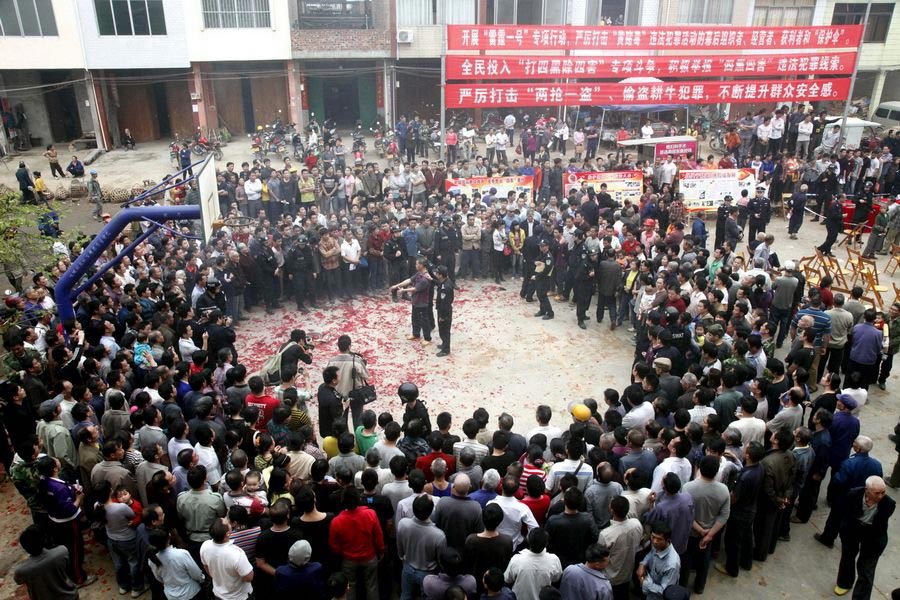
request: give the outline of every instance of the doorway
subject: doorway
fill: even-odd
[[[45,93],[45,103],[53,141],[59,142],[72,140],[82,137],[82,129],[78,103],[73,86],[70,85]],[[42,84],[50,84],[62,82],[68,74],[68,72],[42,72],[41,79]]]
[[[325,119],[333,119],[339,126],[350,127],[360,118],[359,101],[359,90],[357,78],[346,78],[324,79],[322,84],[324,113]]]
[[[158,137],[167,139],[172,137],[172,129],[169,115],[168,98],[165,85],[164,83],[154,83],[152,86],[152,93],[154,98],[156,110],[156,117],[158,124]]]

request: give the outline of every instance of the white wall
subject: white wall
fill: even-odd
[[[3,58],[2,69],[83,69],[85,65],[75,11],[75,3],[71,0],[52,0],[54,13],[58,35],[41,37],[27,36],[0,36],[0,54]]]
[[[182,5],[182,16],[187,34],[188,58],[190,62],[283,60],[291,60],[291,18],[288,0],[269,0],[271,28],[251,28],[205,29],[199,0],[185,0]]]
[[[194,2],[175,0],[163,0],[163,7],[166,25],[166,35],[139,36],[131,35],[124,36],[100,35],[94,3],[87,0],[76,0],[86,60],[88,69],[184,68],[189,67],[183,15],[184,6]]]

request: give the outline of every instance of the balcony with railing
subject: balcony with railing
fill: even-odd
[[[331,30],[374,29],[374,23],[372,12],[371,0],[297,0],[297,19],[295,26],[299,29],[326,29]]]

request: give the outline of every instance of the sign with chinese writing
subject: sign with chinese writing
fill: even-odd
[[[696,158],[697,150],[697,141],[687,141],[685,142],[668,142],[658,143],[654,145],[654,159],[660,157],[664,158],[669,155],[675,157],[693,154]]]
[[[818,101],[847,99],[850,81],[847,77],[831,79],[712,81],[687,81],[650,83],[570,83],[564,84],[542,83],[449,84],[445,86],[447,108],[518,107],[593,105],[697,104]]]
[[[463,194],[471,199],[474,192],[478,192],[483,196],[489,193],[492,187],[496,190],[496,197],[505,199],[508,193],[512,190],[517,195],[524,192],[530,196],[533,189],[533,176],[511,176],[509,177],[483,177],[461,178],[449,178],[445,180],[445,192]]]
[[[749,190],[752,197],[756,182],[755,170],[751,168],[744,169],[724,169],[680,170],[679,175],[679,190],[684,196],[684,206],[687,211],[712,211],[717,209],[722,202],[725,195],[731,195],[735,200],[740,196],[741,190],[745,189]]]
[[[653,27],[522,26],[514,25],[447,25],[448,51],[493,50],[685,50],[715,49],[720,50],[756,49],[812,49],[827,50],[858,47],[862,29],[861,25],[798,27],[675,26]]]
[[[737,55],[709,56],[657,56],[645,57],[615,56],[519,57],[507,56],[447,55],[446,68],[448,80],[512,80],[567,78],[622,78],[636,76],[669,77],[768,76],[831,74],[840,75],[852,74],[856,52],[828,52],[830,53],[743,56]]]
[[[603,183],[607,185],[607,193],[621,206],[625,200],[630,200],[634,205],[638,205],[642,192],[643,176],[641,170],[633,171],[583,172],[577,173],[565,173],[564,178],[564,194],[567,195],[571,189],[578,189],[592,187],[599,193]]]

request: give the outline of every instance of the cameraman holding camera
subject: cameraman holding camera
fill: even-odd
[[[338,380],[335,389],[342,397],[350,399],[350,408],[354,430],[360,423],[364,405],[363,401],[351,398],[351,391],[365,386],[368,375],[365,358],[359,354],[351,352],[352,339],[347,335],[341,335],[338,339],[338,348],[340,353],[329,360],[327,367],[337,367]]]

